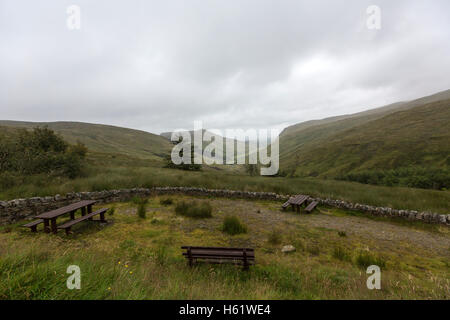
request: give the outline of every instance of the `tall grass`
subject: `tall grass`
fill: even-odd
[[[175,209],[176,214],[193,218],[199,219],[204,218],[208,218],[212,217],[212,209],[211,205],[207,202],[189,201],[179,201],[176,206]]]
[[[227,216],[226,218],[225,216],[222,226],[222,230],[223,232],[231,235],[235,235],[243,233],[247,233],[247,226],[240,222],[240,220],[235,216]]]
[[[12,187],[0,189],[0,199],[9,199],[60,194],[77,191],[97,191],[124,188],[164,186],[182,186],[201,187],[215,189],[227,189],[253,191],[273,192],[287,194],[307,194],[312,196],[345,200],[350,202],[404,209],[431,211],[445,214],[449,213],[450,191],[441,191],[396,187],[375,186],[345,181],[325,180],[310,178],[254,177],[226,172],[218,171],[193,172],[153,167],[105,167],[95,167],[88,177],[79,178],[72,180],[64,178],[50,178],[42,175],[23,177],[19,183]]]

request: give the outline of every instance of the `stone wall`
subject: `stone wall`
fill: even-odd
[[[131,199],[136,196],[145,196],[171,194],[177,194],[181,193],[186,195],[201,196],[209,196],[231,198],[256,199],[262,200],[285,201],[291,196],[287,195],[281,195],[274,193],[223,190],[184,187],[156,187],[149,189],[141,188],[91,192],[87,192],[69,193],[64,196],[58,195],[51,197],[36,197],[25,199],[18,199],[7,201],[0,201],[0,224],[6,224],[28,218],[30,219],[36,215],[63,206],[82,200],[97,200],[102,203],[126,201]],[[340,200],[313,198],[309,200],[317,200],[320,204],[335,207],[363,212],[378,216],[395,217],[399,217],[411,220],[418,220],[430,223],[437,223],[446,225],[450,225],[450,214],[440,214],[429,212],[420,212],[412,210],[400,210],[384,207],[378,207],[360,204],[355,204]]]

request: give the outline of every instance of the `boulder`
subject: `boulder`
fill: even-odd
[[[281,250],[281,252],[286,253],[294,252],[297,249],[294,246],[290,245],[285,245],[287,246],[283,246]]]

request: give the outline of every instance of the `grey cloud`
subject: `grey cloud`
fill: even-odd
[[[366,9],[373,1],[304,1],[294,0],[272,1],[259,0],[125,1],[39,1],[3,0],[0,4],[0,118],[36,121],[72,120],[112,124],[155,132],[191,127],[194,120],[203,120],[206,126],[213,128],[256,128],[277,127],[317,118],[359,111],[400,100],[410,99],[450,88],[450,43],[449,1],[376,1],[382,11],[382,30],[376,31],[366,29]],[[66,27],[66,7],[75,3],[81,7],[81,31],[69,31]]]

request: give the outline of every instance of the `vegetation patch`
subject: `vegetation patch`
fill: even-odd
[[[241,223],[237,216],[228,216],[226,218],[225,216],[222,226],[222,231],[226,233],[231,235],[235,235],[245,233],[247,233],[247,227],[245,224]]]
[[[376,265],[380,267],[381,268],[385,268],[386,264],[385,260],[381,257],[375,255],[367,251],[360,251],[357,255],[355,259],[355,261],[358,266],[362,268],[366,268],[372,265]]]
[[[198,219],[205,218],[212,218],[212,209],[211,205],[207,202],[189,201],[179,201],[175,207],[175,211],[177,215],[185,216]]]
[[[163,205],[168,206],[166,205],[171,205],[173,204],[173,200],[170,198],[163,198],[160,200],[160,204]]]

